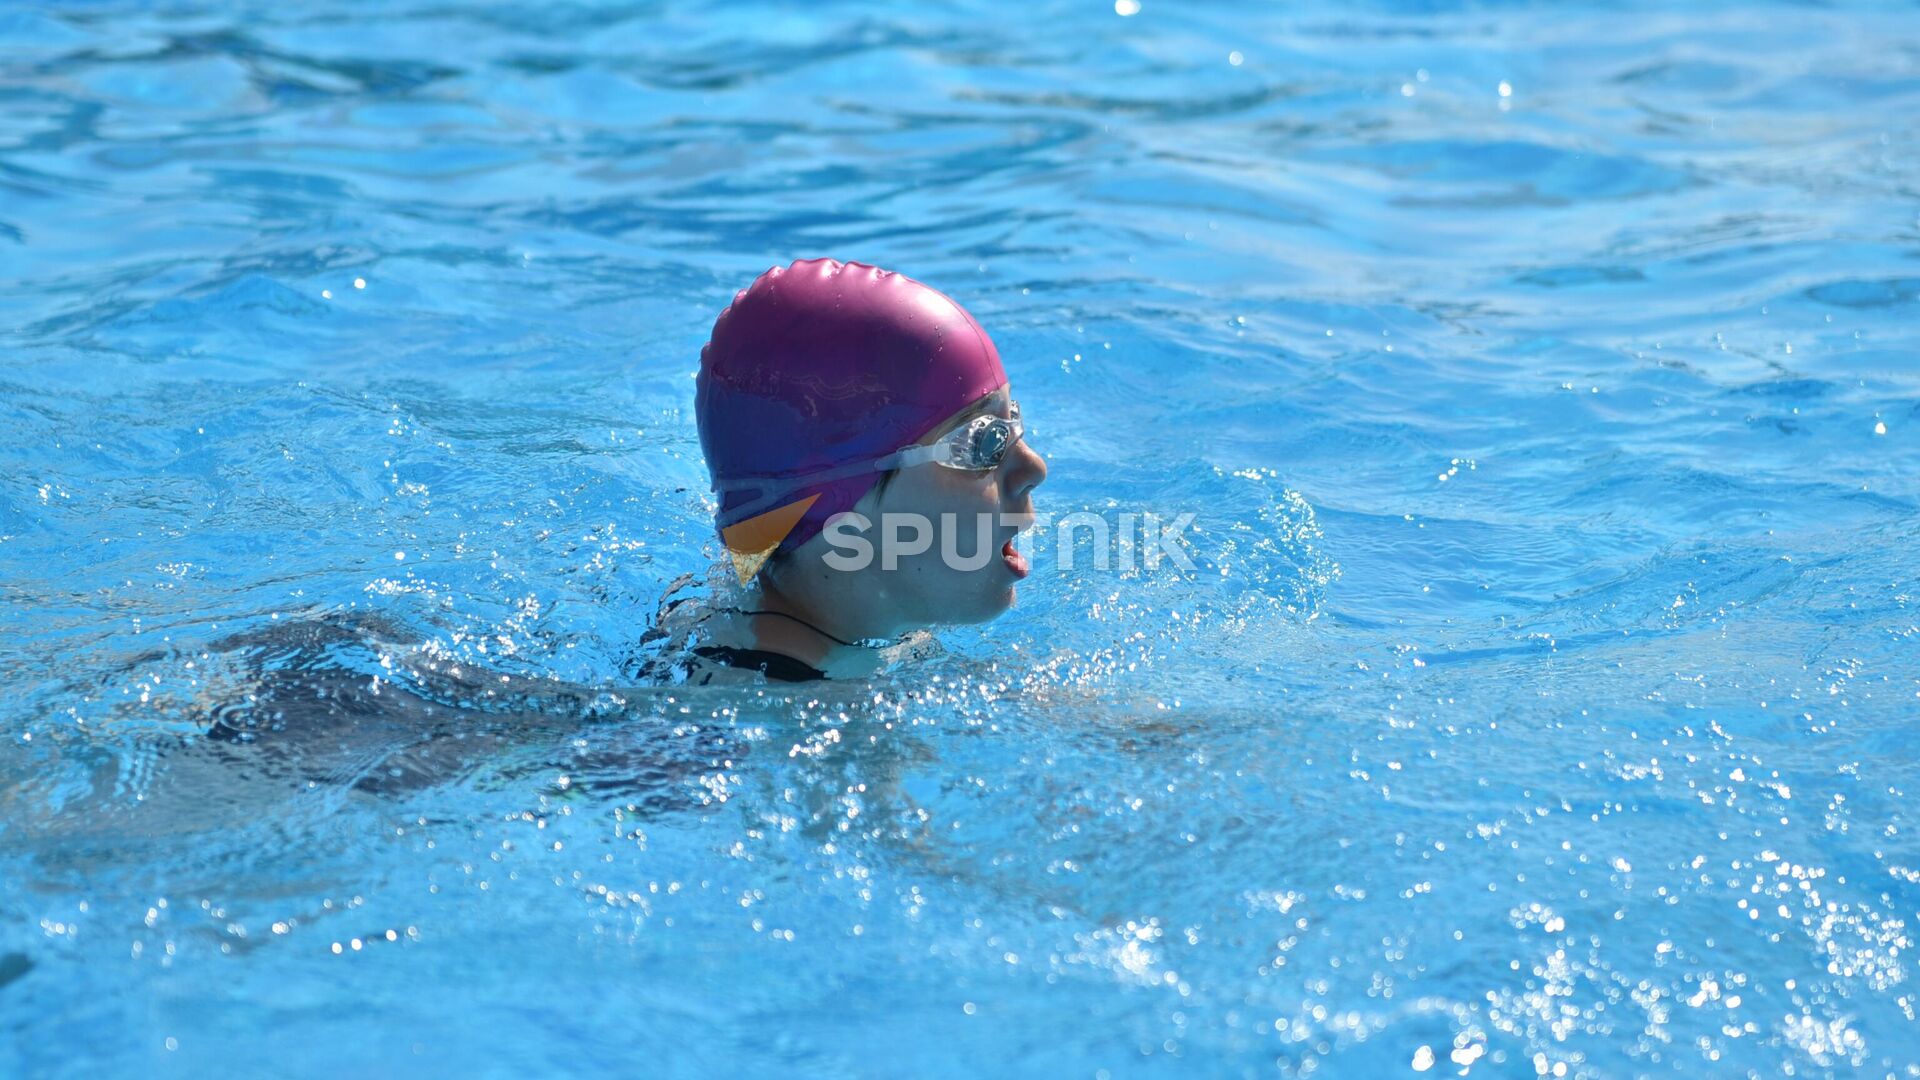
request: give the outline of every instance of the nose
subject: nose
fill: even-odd
[[[1004,473],[1003,482],[1005,491],[1015,502],[1026,497],[1048,476],[1048,467],[1044,459],[1032,448],[1027,440],[1023,438],[1008,452],[1002,466]]]

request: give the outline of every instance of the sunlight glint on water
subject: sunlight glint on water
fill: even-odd
[[[130,4],[93,0],[0,12],[0,559],[0,1074],[545,1071],[858,1075],[1911,1075],[1920,1065],[1912,948],[1920,906],[1912,721],[1920,707],[1920,372],[1918,12],[1881,5],[1530,6],[1081,4],[879,8],[418,3]],[[821,254],[897,268],[956,296],[994,334],[1050,473],[1043,510],[1195,512],[1193,572],[1064,573],[1045,547],[1013,613],[874,683],[743,691],[637,684],[661,596],[701,592],[720,553],[691,414],[693,365],[715,313],[763,268]]]

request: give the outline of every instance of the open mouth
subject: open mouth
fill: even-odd
[[[1001,554],[1004,563],[1016,579],[1024,579],[1030,572],[1030,565],[1025,555],[1015,548],[1015,538],[1009,538],[1001,548]]]
[[[1027,577],[1031,569],[1028,559],[1016,546],[1019,535],[1033,526],[1031,515],[1025,515],[1025,519],[1004,542],[1001,549],[1003,563],[1017,580]]]

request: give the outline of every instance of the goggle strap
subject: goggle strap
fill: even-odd
[[[747,477],[714,481],[710,489],[718,493],[740,490],[765,490],[766,494],[734,509],[735,521],[743,520],[781,503],[786,496],[799,488],[874,472],[937,461],[944,463],[951,457],[947,439],[932,444],[910,446],[876,459],[794,477]],[[1006,444],[1009,450],[1025,433],[1018,417],[1009,420],[995,417],[1011,427],[1011,437]]]
[[[739,515],[735,520],[742,520],[779,504],[797,489],[813,485],[893,468],[907,452],[899,451],[881,458],[794,477],[750,477],[713,481],[712,490],[718,493],[740,490],[763,490],[766,494],[732,510],[730,516]]]

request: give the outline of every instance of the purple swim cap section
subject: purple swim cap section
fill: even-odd
[[[708,469],[715,482],[768,477],[772,491],[780,478],[802,476],[885,456],[920,439],[942,421],[1008,383],[997,350],[979,324],[951,298],[906,276],[856,262],[814,258],[764,272],[721,313],[701,354],[696,396],[698,427]],[[779,547],[788,551],[818,534],[832,516],[851,509],[881,476],[872,473],[790,489],[774,506],[784,506],[814,493],[820,496]],[[762,489],[721,492],[717,526],[723,529],[750,515],[737,511],[763,495]]]

